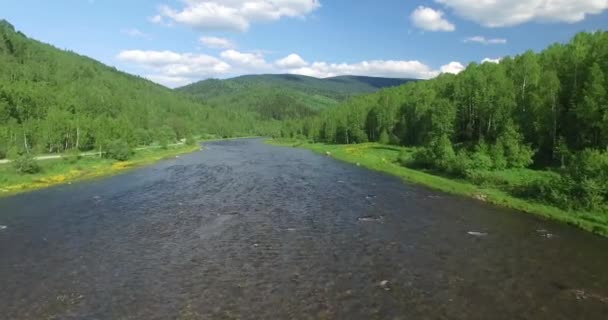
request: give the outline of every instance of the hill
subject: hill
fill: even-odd
[[[211,133],[226,136],[241,134],[265,134],[256,114],[213,108],[196,101],[189,97],[139,77],[122,72],[87,57],[59,49],[29,38],[6,21],[0,19],[0,158],[27,152],[61,152],[74,149],[79,150],[103,149],[110,141],[120,139],[132,145],[140,145],[162,140],[172,141],[192,135]]]
[[[398,86],[416,80],[410,79],[378,78],[374,77],[352,76],[344,76],[322,79],[300,75],[284,74],[268,74],[264,75],[249,75],[223,80],[212,79],[201,81],[175,90],[189,94],[198,99],[212,105],[233,110],[248,110],[257,112],[265,119],[272,119],[281,120],[305,117],[326,109],[334,107],[343,101],[351,97],[363,94],[375,92],[382,88]]]

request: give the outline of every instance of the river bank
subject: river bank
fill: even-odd
[[[175,144],[166,149],[156,148],[135,149],[133,157],[127,161],[119,161],[92,156],[81,156],[59,155],[54,158],[44,159],[38,163],[42,169],[40,173],[34,174],[20,174],[8,163],[0,165],[0,197],[72,182],[117,174],[127,170],[133,169],[148,165],[164,159],[170,158],[201,149],[199,145],[191,145]]]
[[[266,142],[280,146],[305,148],[321,154],[325,154],[339,160],[359,165],[374,170],[396,176],[407,182],[423,185],[438,190],[454,194],[470,197],[482,201],[540,216],[549,219],[569,224],[608,238],[608,217],[599,213],[564,210],[553,206],[514,196],[507,190],[519,184],[527,183],[532,179],[552,174],[548,172],[525,169],[515,170],[508,170],[492,173],[492,179],[500,181],[499,183],[485,183],[477,184],[470,181],[443,176],[434,173],[407,168],[397,163],[400,152],[411,150],[407,148],[370,143],[355,145],[330,145],[318,143],[313,144],[301,141],[293,140],[273,139]]]
[[[3,319],[215,319],[236,318],[287,319],[383,319],[604,319],[608,311],[608,239],[556,222],[477,201],[402,182],[399,178],[339,161],[304,149],[277,147],[263,143],[261,138],[206,143],[204,152],[195,152],[103,179],[0,198],[0,262],[0,313]]]

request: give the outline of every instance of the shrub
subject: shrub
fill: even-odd
[[[500,141],[497,142],[497,143],[490,148],[490,155],[492,159],[493,163],[493,168],[496,170],[503,170],[507,168],[508,167],[508,163],[506,158],[505,155],[504,147]]]
[[[397,159],[400,165],[401,164],[403,166],[408,166],[411,164],[412,160],[412,153],[406,150],[402,150],[399,154]]]
[[[197,141],[193,136],[190,135],[186,137],[185,144],[189,146],[191,146],[196,145]]]
[[[571,159],[570,164],[567,169],[560,178],[556,179],[542,180],[532,182],[521,191],[520,194],[527,197],[532,198],[567,209],[577,209],[596,210],[604,212],[608,210],[608,153],[595,150],[585,150],[578,153]]]
[[[65,153],[61,155],[61,159],[71,164],[73,164],[79,161],[82,157],[79,151],[77,150],[72,150],[72,151]]]
[[[135,135],[137,140],[137,144],[142,145],[150,145],[153,141],[153,137],[151,133],[147,130],[142,128],[139,128],[135,130]]]
[[[434,156],[432,151],[428,148],[421,147],[416,149],[411,155],[410,161],[403,164],[415,168],[431,169],[434,168]]]
[[[120,161],[125,161],[131,158],[133,154],[132,150],[126,142],[122,140],[115,140],[108,143],[106,149],[105,157],[108,158]]]
[[[390,138],[386,130],[383,130],[380,135],[379,138],[378,142],[381,144],[389,144],[390,142]]]
[[[24,154],[13,161],[13,166],[19,173],[24,174],[33,174],[41,172],[41,168],[36,160],[28,154]]]
[[[532,159],[535,153],[530,146],[524,144],[522,135],[511,126],[507,126],[507,128],[498,138],[495,145],[501,145],[504,151],[504,156],[506,159],[508,167],[513,168],[521,168],[528,167],[533,161]]]
[[[492,159],[489,155],[484,152],[479,151],[475,151],[477,152],[474,152],[470,155],[469,170],[490,170],[493,168],[494,164]]]
[[[456,157],[451,140],[445,134],[434,140],[431,144],[432,148],[432,156],[433,166],[438,169],[449,173],[452,169],[453,163]]]
[[[566,209],[570,209],[580,207],[574,202],[572,202],[572,184],[570,180],[565,177],[557,177],[559,178],[543,179],[537,179],[522,187],[515,191],[516,195],[522,196],[522,197],[534,199]]]

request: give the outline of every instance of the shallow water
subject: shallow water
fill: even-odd
[[[0,200],[0,246],[0,319],[589,319],[605,319],[608,314],[608,241],[574,228],[470,200],[402,183],[397,179],[302,150],[269,146],[256,139],[208,143],[205,150],[115,177],[50,188]]]

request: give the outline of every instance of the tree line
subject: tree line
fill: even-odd
[[[560,181],[553,181],[540,185],[532,183],[524,193],[566,206],[576,203],[580,207],[605,210],[608,193],[608,32],[598,31],[591,33],[579,33],[569,43],[552,45],[538,53],[530,51],[513,57],[505,57],[498,63],[472,63],[459,75],[443,74],[433,80],[416,82],[351,99],[337,108],[328,110],[313,118],[285,122],[281,131],[281,136],[306,138],[313,141],[342,144],[371,142],[418,147],[411,164],[460,176],[471,175],[474,170],[498,170],[523,167],[548,168],[559,171],[562,177]]]
[[[57,153],[75,150],[103,150],[117,140],[125,141],[129,146],[168,143],[196,135],[209,134],[224,136],[263,134],[276,130],[277,124],[262,121],[257,113],[232,110],[210,106],[139,77],[124,73],[83,56],[57,49],[51,46],[28,38],[4,20],[0,23],[0,158],[37,153]]]

